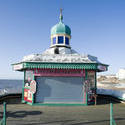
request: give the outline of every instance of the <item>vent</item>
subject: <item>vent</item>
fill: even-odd
[[[59,49],[56,47],[54,50],[54,54],[59,54]]]

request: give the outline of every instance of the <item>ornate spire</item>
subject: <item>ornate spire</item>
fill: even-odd
[[[63,18],[62,11],[64,9],[60,8],[60,17],[59,18],[62,23]]]

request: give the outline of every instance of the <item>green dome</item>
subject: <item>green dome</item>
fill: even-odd
[[[61,20],[60,22],[51,28],[51,35],[62,34],[66,34],[70,36],[71,34],[71,28],[70,30],[69,26],[65,25]]]

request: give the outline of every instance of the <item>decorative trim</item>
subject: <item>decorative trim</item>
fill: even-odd
[[[92,70],[93,68],[93,70],[97,69],[97,64],[95,63],[51,63],[45,62],[47,63],[43,62],[45,63],[41,62],[25,62],[24,65],[23,69],[24,68],[32,69],[36,68],[40,69],[41,68],[50,68],[54,69],[52,68],[61,69],[88,69]]]
[[[63,76],[61,77],[65,76],[67,77],[70,76],[76,76],[80,77],[85,76],[85,70],[77,69],[34,69],[34,75],[37,76],[54,76],[52,77],[56,76],[54,77]]]
[[[18,70],[19,71],[21,71],[25,69],[31,69],[38,68],[36,69],[47,68],[51,68],[54,69],[52,68],[61,69],[82,69],[95,70],[99,72],[99,71],[103,71],[101,70],[100,70],[97,68],[99,64],[100,65],[105,66],[107,71],[108,67],[108,65],[95,63],[64,63],[50,62],[24,62],[20,63],[12,64],[14,66],[20,64],[24,65],[23,66],[23,68]]]

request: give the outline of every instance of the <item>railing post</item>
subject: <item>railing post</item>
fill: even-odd
[[[114,104],[110,103],[110,125],[116,125],[116,123],[113,116],[113,105]]]
[[[6,102],[4,102],[3,106],[4,104],[3,116],[3,125],[6,125]]]
[[[114,104],[110,103],[110,125],[113,125],[113,105]]]

